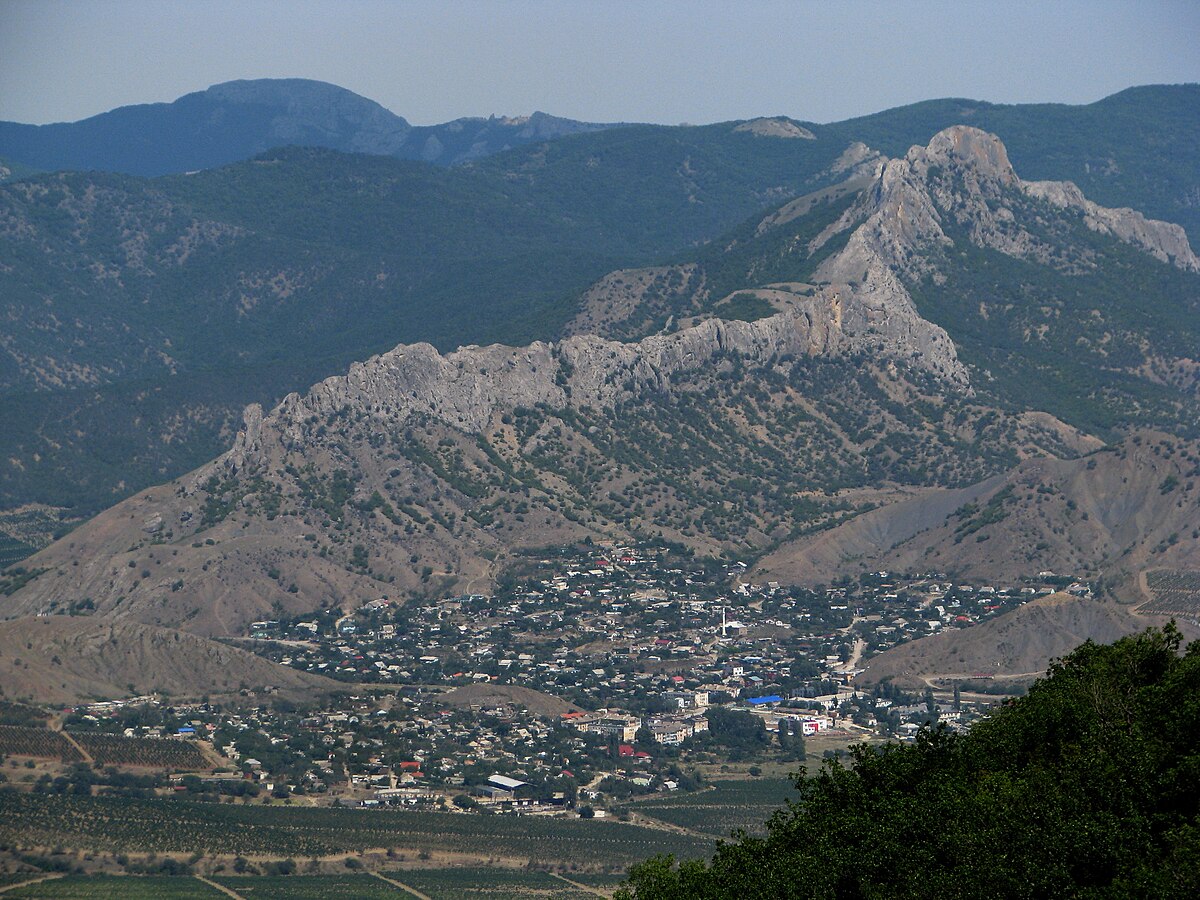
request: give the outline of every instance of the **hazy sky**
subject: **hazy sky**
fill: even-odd
[[[1200,81],[1200,2],[1196,0],[989,2],[754,2],[747,0],[672,2],[497,0],[486,2],[255,0],[0,0],[0,119],[39,123],[74,120],[126,104],[163,101],[236,78],[305,77],[336,83],[377,101],[415,124],[430,124],[465,115],[516,114],[540,110],[577,119],[702,123],[776,113],[823,123],[932,97],[957,96],[1001,102],[1089,102],[1134,84]]]

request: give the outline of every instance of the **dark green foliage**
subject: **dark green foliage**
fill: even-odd
[[[553,337],[572,314],[580,290],[613,268],[657,262],[695,246],[712,304],[747,286],[806,278],[820,260],[796,252],[852,200],[844,197],[752,240],[764,210],[829,184],[827,168],[853,139],[897,156],[945,126],[965,122],[998,132],[1023,178],[1072,178],[1095,200],[1182,222],[1200,239],[1196,197],[1197,86],[1137,88],[1088,106],[1001,106],[956,100],[920,104],[834,125],[812,127],[816,141],[763,139],[720,125],[697,128],[625,127],[520,148],[450,170],[393,159],[289,147],[218,170],[149,180],[100,173],[44,175],[0,186],[0,214],[13,222],[0,287],[17,356],[0,355],[0,507],[36,500],[70,508],[76,520],[142,487],[193,469],[225,448],[246,402],[270,403],[399,342],[427,340],[438,346]],[[1091,320],[1065,317],[1053,338],[1054,369],[1011,341],[1025,323],[998,315],[981,325],[961,296],[987,294],[988,285],[958,274],[943,288],[918,291],[922,311],[948,328],[968,360],[996,375],[995,392],[1016,405],[1037,397],[1047,376],[1063,417],[1110,431],[1132,415],[1136,424],[1169,424],[1174,411],[1171,389],[1125,374],[1122,356],[1099,362],[1113,370],[1099,392],[1087,380],[1097,355],[1070,345],[1071,328]],[[1133,316],[1131,332],[1170,327],[1195,315],[1195,306],[1182,303],[1177,274],[1162,274],[1114,257],[1124,274],[1052,284],[1067,312],[1095,294],[1116,317]],[[695,285],[666,283],[649,329],[692,304]],[[1010,277],[1003,259],[981,269],[971,259],[970,271]],[[1016,272],[1025,287],[1042,291],[1038,273]],[[1165,303],[1127,303],[1141,295],[1167,298]]]
[[[975,504],[967,504],[954,513],[961,521],[955,529],[954,543],[959,543],[966,537],[988,526],[1004,520],[1009,514],[1006,506],[1012,499],[1014,489],[1010,484],[992,496],[981,509]]]
[[[3,572],[0,576],[0,595],[9,596],[46,571],[44,568],[28,568],[21,566],[17,566]]]
[[[801,797],[771,818],[764,838],[745,837],[720,846],[710,863],[689,862],[676,869],[668,858],[653,859],[632,870],[633,895],[638,898],[797,897],[1044,897],[1089,896],[1192,897],[1200,890],[1200,755],[1194,739],[1200,728],[1200,641],[1179,656],[1179,632],[1170,627],[1130,637],[1109,646],[1084,643],[1028,691],[961,736],[939,731],[923,733],[914,744],[854,748],[852,769],[830,760],[813,779],[796,778]]]
[[[761,718],[747,712],[725,709],[721,707],[714,707],[705,713],[709,723],[708,739],[714,743],[727,747],[752,752],[763,749],[770,743],[770,737],[767,733]]]
[[[771,316],[779,311],[769,301],[750,293],[743,292],[732,295],[728,301],[716,307],[713,311],[722,318],[727,320],[752,321]]]
[[[927,279],[909,287],[920,314],[947,329],[962,358],[979,373],[974,385],[994,404],[1005,409],[1043,409],[1082,429],[1106,435],[1131,427],[1154,427],[1193,436],[1200,428],[1195,406],[1167,378],[1146,376],[1144,369],[1168,368],[1175,360],[1193,358],[1200,343],[1200,278],[1158,261],[1139,249],[1091,231],[1079,219],[1053,214],[1042,204],[1012,195],[1011,204],[1024,207],[1023,221],[1053,222],[1053,230],[1035,236],[1054,246],[1061,257],[1048,266],[975,246],[962,228],[943,223],[955,245],[934,258],[943,280]]]
[[[705,287],[713,303],[740,289],[779,282],[806,282],[825,258],[842,248],[852,229],[846,231],[830,240],[811,257],[807,253],[807,245],[839,218],[859,196],[852,192],[845,196],[816,204],[806,215],[758,234],[759,220],[750,220],[694,254],[694,259],[703,269],[706,279]],[[736,315],[724,316],[724,305],[711,311],[726,318],[741,318]],[[731,305],[737,298],[730,298]]]

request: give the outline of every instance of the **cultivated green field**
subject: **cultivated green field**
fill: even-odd
[[[395,898],[408,896],[401,890],[367,874],[352,875],[233,876],[215,876],[211,880],[250,900],[342,900],[391,900]]]
[[[4,892],[6,898],[35,898],[49,900],[160,900],[220,900],[226,895],[192,877],[148,876],[71,876],[48,880]]]
[[[625,879],[625,874],[575,873],[569,873],[566,877],[578,883],[608,891],[615,890]]]
[[[532,900],[589,900],[592,896],[545,872],[483,867],[474,868],[385,872],[386,876],[421,891],[435,900]],[[225,895],[191,876],[132,876],[72,875],[43,881],[6,892],[6,896],[42,900],[214,900]],[[341,875],[239,876],[214,876],[210,880],[249,900],[386,900],[411,896],[399,888],[366,873]],[[573,880],[607,889],[615,888],[622,876],[571,876]],[[40,877],[29,874],[0,877],[0,886]]]
[[[0,842],[21,846],[61,846],[95,851],[181,853],[201,852],[301,858],[392,847],[414,850],[439,850],[526,859],[541,863],[580,862],[622,867],[656,853],[672,853],[681,858],[707,857],[713,846],[705,839],[608,821],[323,808],[289,808],[198,803],[181,800],[141,800],[0,792]]]
[[[459,900],[463,898],[476,898],[480,900],[521,900],[535,896],[549,900],[587,900],[595,895],[584,892],[545,872],[486,868],[463,868],[458,869],[390,871],[384,874],[416,889],[436,900]]]
[[[742,829],[752,833],[764,830],[763,825],[773,812],[784,805],[785,800],[796,799],[797,793],[789,780],[777,778],[717,781],[712,790],[697,793],[673,794],[635,803],[632,808],[642,815],[695,831],[720,837],[728,837],[731,831]]]

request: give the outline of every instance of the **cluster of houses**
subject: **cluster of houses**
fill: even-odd
[[[254,651],[291,666],[341,679],[354,693],[324,710],[288,713],[269,705],[249,709],[182,707],[150,724],[124,725],[127,734],[180,734],[182,728],[214,742],[235,776],[251,780],[273,795],[309,794],[340,802],[471,810],[481,806],[528,812],[560,813],[582,798],[601,805],[614,783],[644,791],[671,790],[689,754],[701,748],[710,761],[723,750],[708,735],[712,708],[740,711],[761,721],[766,732],[811,736],[837,728],[855,730],[847,742],[875,733],[903,740],[930,716],[929,702],[891,690],[864,690],[853,682],[869,655],[940,630],[969,627],[1072,582],[1050,572],[1010,585],[961,584],[936,573],[909,578],[882,571],[815,590],[749,582],[745,564],[698,562],[660,547],[572,547],[533,561],[497,594],[456,596],[417,606],[378,596],[352,610],[324,609],[296,619],[255,622],[246,637]],[[83,711],[98,728],[118,728],[129,710],[116,706]],[[965,724],[977,711],[944,705],[933,712],[952,725]],[[497,699],[458,701],[459,690],[486,684]],[[540,710],[531,710],[519,697],[544,697]]]

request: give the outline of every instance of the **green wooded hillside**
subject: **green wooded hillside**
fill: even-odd
[[[208,172],[149,180],[101,173],[38,175],[0,185],[0,306],[7,321],[0,354],[0,509],[36,500],[89,514],[145,486],[178,475],[226,448],[246,402],[269,403],[398,343],[425,340],[444,349],[467,343],[521,342],[554,337],[573,312],[582,289],[609,270],[673,259],[697,247],[708,258],[737,224],[748,234],[762,212],[838,178],[826,169],[855,139],[895,154],[960,120],[995,130],[1006,143],[1022,178],[1072,178],[1100,203],[1129,205],[1199,231],[1200,86],[1135,88],[1089,106],[1001,106],[961,100],[931,101],[833,125],[807,125],[817,140],[764,138],[726,124],[698,127],[630,126],[540,142],[449,169],[395,159],[291,148]],[[710,265],[722,290],[736,290],[740,261]],[[736,307],[731,315],[759,315],[764,310]]]
[[[813,779],[796,779],[802,797],[769,820],[765,838],[741,837],[719,847],[710,862],[686,862],[677,867],[665,856],[651,859],[633,870],[629,895],[636,898],[963,897],[1194,897],[1200,889],[1200,757],[1194,739],[1200,731],[1200,641],[1179,656],[1180,635],[1170,626],[1101,646],[1087,642],[1058,664],[1022,698],[1012,700],[966,734],[925,733],[913,744],[856,748],[851,769],[831,761]]]

